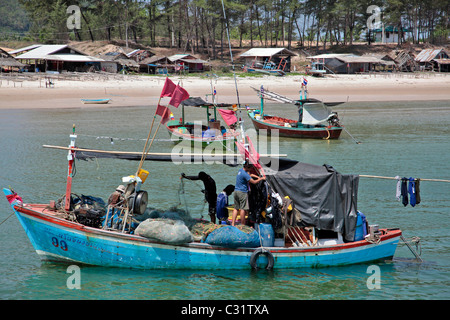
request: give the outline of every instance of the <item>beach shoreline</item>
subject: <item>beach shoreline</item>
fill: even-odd
[[[75,108],[145,106],[156,106],[165,80],[163,76],[159,77],[119,75],[106,76],[102,75],[80,75],[76,81],[69,77],[58,76],[51,79],[55,86],[45,88],[45,74],[35,78],[22,80],[4,75],[0,80],[0,109]],[[434,74],[394,73],[390,74],[345,75],[331,75],[324,78],[306,77],[308,81],[308,97],[314,98],[328,102],[342,101],[346,102],[409,101],[450,100],[450,74]],[[212,86],[217,90],[217,102],[235,104],[259,104],[260,100],[253,88],[259,89],[262,84],[265,89],[279,93],[293,99],[298,99],[303,75],[280,77],[271,76],[255,77],[237,77],[237,88],[239,95],[238,102],[234,77],[222,77],[212,81]],[[187,77],[171,76],[172,81],[183,86],[191,96],[203,97],[211,93],[211,80],[205,76]],[[100,99],[109,98],[111,103],[102,105],[96,104],[82,104],[80,99]],[[207,101],[212,101],[210,96]]]

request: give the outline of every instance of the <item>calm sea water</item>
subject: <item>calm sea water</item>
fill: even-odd
[[[367,216],[369,223],[387,227],[400,227],[406,238],[420,237],[423,264],[415,262],[411,253],[405,246],[399,246],[394,261],[377,264],[381,272],[381,289],[368,289],[368,264],[334,268],[266,271],[147,271],[81,266],[81,290],[69,290],[66,284],[68,278],[67,265],[44,263],[39,260],[17,219],[13,216],[0,226],[0,299],[174,299],[178,300],[249,299],[289,300],[310,299],[450,299],[450,183],[422,181],[421,186],[422,202],[415,207],[405,207],[395,199],[396,182],[392,180],[360,178],[358,208]],[[362,143],[358,145],[345,131],[338,141],[303,140],[280,138],[277,151],[299,161],[317,164],[330,164],[343,173],[424,178],[450,179],[450,101],[429,101],[425,102],[410,102],[348,103],[335,108],[351,134]],[[60,197],[65,190],[66,152],[42,148],[44,144],[67,146],[74,122],[78,135],[77,145],[81,147],[141,152],[155,107],[131,107],[126,109],[110,107],[88,109],[0,110],[0,187],[12,186],[27,202],[46,202]],[[176,165],[171,163],[146,162],[144,168],[151,172],[146,185],[152,207],[165,208],[179,204],[180,173],[195,174],[203,169],[216,179],[219,189],[234,181],[237,169],[217,164]],[[78,161],[72,192],[106,198],[121,183],[121,177],[135,173],[137,162],[106,159],[95,161]],[[200,185],[194,182],[185,182],[186,204],[194,217],[207,216]],[[160,131],[151,149],[155,152],[171,152],[173,145],[166,141],[169,137],[165,129]],[[296,109],[289,105],[266,105],[266,112],[296,117]],[[12,212],[6,200],[0,200],[0,222],[7,218]],[[192,120],[205,117],[202,110],[192,109],[187,116]],[[251,130],[252,126],[247,120],[246,127]],[[178,117],[181,110],[174,110]]]

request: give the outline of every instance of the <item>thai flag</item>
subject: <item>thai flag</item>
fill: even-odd
[[[216,95],[216,90],[214,86],[213,96],[214,95]]]
[[[307,86],[308,80],[307,82],[306,78],[303,78],[303,83],[301,83],[305,86]]]

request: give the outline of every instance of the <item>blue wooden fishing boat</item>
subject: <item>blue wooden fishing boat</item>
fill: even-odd
[[[393,258],[402,232],[398,229],[383,229],[373,225],[365,232],[361,232],[360,213],[356,211],[356,200],[358,175],[340,175],[330,167],[304,164],[292,160],[264,159],[263,163],[271,162],[271,166],[254,165],[261,170],[265,170],[268,183],[273,191],[281,197],[291,196],[291,214],[296,207],[301,213],[301,222],[292,223],[292,218],[288,219],[289,207],[284,213],[284,222],[276,228],[272,236],[259,232],[261,246],[251,247],[235,245],[213,245],[201,240],[175,244],[149,238],[134,233],[132,217],[142,214],[146,209],[147,197],[142,188],[145,178],[139,173],[122,179],[125,185],[121,191],[126,196],[120,205],[108,201],[108,208],[102,224],[95,225],[81,221],[73,206],[71,189],[73,162],[81,156],[89,157],[89,151],[85,150],[78,155],[75,146],[75,131],[70,137],[72,142],[68,148],[68,170],[66,194],[59,209],[54,200],[41,204],[35,204],[23,201],[22,197],[9,188],[2,189],[37,253],[43,260],[111,267],[151,269],[159,268],[182,269],[242,269],[263,267],[270,268],[292,268],[338,266]],[[268,203],[261,208],[266,211],[257,213],[258,222],[270,225],[275,222],[276,202],[270,197],[270,211]],[[320,236],[320,229],[335,232],[337,238]],[[117,226],[109,223],[111,216],[116,214],[121,223]],[[308,180],[316,186],[311,196],[305,190],[312,190]],[[303,178],[303,173],[309,177],[300,183],[292,183]],[[272,166],[276,161],[279,166],[275,172]]]
[[[172,245],[149,240],[143,237],[135,235],[89,227],[61,218],[58,212],[48,209],[48,204],[20,204],[15,200],[12,205],[16,215],[40,258],[44,260],[112,267],[139,268],[148,269],[162,268],[177,269],[249,269],[251,260],[254,255],[263,252],[261,248],[237,248],[233,249],[211,245],[199,242],[194,242],[181,245]],[[353,264],[389,258],[393,257],[401,234],[401,230],[391,230],[381,229],[381,235],[378,243],[372,243],[364,240],[336,245],[327,245],[311,247],[264,247],[273,258],[273,268],[280,268],[323,267]],[[267,264],[267,257],[261,257],[260,264]],[[5,194],[10,195],[14,194],[8,189],[4,189]]]

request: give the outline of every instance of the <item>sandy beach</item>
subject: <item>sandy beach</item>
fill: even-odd
[[[59,76],[53,79],[54,87],[46,88],[45,83],[45,75],[22,78],[14,78],[4,74],[0,79],[0,109],[53,108],[81,108],[98,107],[103,105],[83,105],[79,99],[88,98],[94,99],[105,98],[113,99],[110,103],[102,106],[116,107],[157,105],[165,77],[158,77],[119,75],[79,75],[75,77]],[[450,100],[450,74],[410,74],[335,75],[331,75],[324,78],[318,78],[307,76],[309,97],[313,97],[325,101],[347,101],[351,102],[366,101],[403,101]],[[257,77],[237,77],[239,96],[239,103],[244,104],[259,104],[259,99],[251,87],[259,88],[262,84],[267,89],[286,96],[292,99],[298,99],[303,75],[280,77],[271,76]],[[172,81],[179,83],[188,91],[191,96],[198,96],[205,99],[205,95],[211,93],[211,81],[205,77],[187,77],[171,76]],[[218,103],[237,103],[235,82],[233,77],[220,77],[212,83],[217,92]]]

